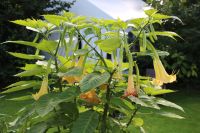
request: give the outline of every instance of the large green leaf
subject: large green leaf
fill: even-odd
[[[41,60],[44,59],[44,56],[37,55],[33,55],[20,53],[8,52],[10,54],[16,57],[24,59],[29,59],[29,60],[33,59],[37,59]]]
[[[181,116],[174,113],[168,112],[157,112],[157,114],[167,117],[180,119],[184,119],[185,118]]]
[[[62,77],[63,76],[81,76],[83,71],[83,68],[79,67],[75,67],[68,69],[67,72],[63,73],[58,73],[58,76]]]
[[[94,133],[95,130],[98,124],[99,118],[99,114],[97,112],[91,111],[87,111],[85,112],[84,112],[80,114],[78,119],[77,119],[73,125],[72,132],[73,133]]]
[[[17,118],[13,121],[9,123],[12,128],[19,128],[20,125],[24,124],[24,122],[26,122],[28,118],[30,118],[35,112],[35,110],[33,106],[31,105],[33,104],[29,105],[23,108],[18,112],[17,113]]]
[[[40,116],[44,116],[53,110],[59,103],[64,102],[68,102],[72,101],[78,94],[77,89],[78,88],[72,87],[61,93],[50,93],[43,96],[37,101],[36,100],[35,107],[36,111]]]
[[[143,95],[138,98],[133,96],[129,96],[128,98],[135,103],[140,105],[146,107],[157,109],[159,110],[160,108],[154,100],[154,97],[150,97],[146,95]]]
[[[92,73],[85,76],[80,82],[80,86],[81,92],[86,92],[99,86],[107,82],[110,77],[110,74],[107,72],[103,72],[105,73],[100,74],[102,73]]]
[[[169,31],[154,31],[154,33],[150,32],[149,34],[146,34],[152,36],[150,35],[154,34],[158,36],[166,36],[171,38],[175,40],[176,40],[175,37],[177,37],[181,38],[177,33]]]
[[[44,21],[32,19],[28,19],[24,20],[19,20],[11,21],[11,22],[19,25],[26,26],[34,28],[39,28],[47,26],[47,23]]]
[[[37,43],[25,41],[7,41],[3,43],[12,43],[24,45],[28,46],[35,47],[39,44]]]
[[[22,82],[20,83],[24,83],[17,86],[14,86],[5,91],[1,92],[4,93],[9,93],[23,90],[38,86],[39,87],[41,83],[40,81],[32,81],[28,82]]]
[[[30,128],[27,132],[28,133],[44,133],[48,126],[47,123],[43,122],[42,122],[35,124],[32,126]]]
[[[120,47],[121,43],[119,38],[115,37],[114,38],[110,38],[105,40],[99,40],[95,42],[99,47],[99,48],[105,52],[112,54],[112,52],[116,50],[116,49]]]
[[[166,89],[157,89],[149,87],[147,87],[142,90],[144,90],[146,94],[151,95],[155,96],[153,95],[159,95],[169,93],[176,92],[174,90]]]
[[[129,111],[133,111],[135,108],[135,106],[133,104],[126,100],[118,97],[113,97],[110,102],[112,106],[113,105],[118,106],[118,107],[123,108]]]
[[[56,51],[56,48],[58,44],[58,42],[54,41],[47,40],[43,40],[37,45],[36,49],[37,48],[44,51],[52,53],[55,49]]]
[[[9,88],[16,86],[19,86],[25,84],[29,84],[36,81],[32,80],[28,80],[30,81],[20,81],[12,84],[6,87],[6,89]]]
[[[160,104],[161,105],[170,107],[178,109],[184,112],[183,108],[180,106],[176,104],[161,98],[156,98],[157,105],[158,104]]]
[[[158,10],[154,9],[147,9],[149,10],[144,10],[145,14],[149,16],[150,16],[158,12]]]
[[[44,74],[46,72],[45,69],[44,69],[41,67],[37,67],[35,68],[30,70],[24,71],[15,75],[15,76],[24,77],[31,76]]]
[[[43,15],[46,20],[51,23],[57,26],[59,26],[64,22],[68,20],[66,17],[55,15]]]

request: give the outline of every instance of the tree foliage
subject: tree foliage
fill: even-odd
[[[67,10],[74,2],[63,2],[59,0],[44,0],[40,1],[36,0],[32,1],[33,0],[2,0],[0,4],[0,41],[1,43],[7,40],[17,40],[21,39],[25,40],[29,40],[33,39],[35,33],[31,31],[25,30],[25,28],[23,27],[19,27],[12,23],[10,23],[10,21],[18,19],[33,18],[37,19],[42,18],[41,14],[48,13],[57,13],[63,9]],[[0,88],[4,87],[10,83],[19,79],[13,78],[12,75],[20,70],[16,68],[17,67],[21,67],[24,62],[24,60],[20,60],[16,58],[10,57],[6,51],[32,53],[32,49],[26,47],[16,46],[1,45],[0,48],[0,63],[1,61],[0,70],[0,80],[5,82],[1,82],[0,87]]]

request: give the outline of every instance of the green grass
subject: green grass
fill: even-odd
[[[175,111],[172,109],[169,110],[172,111],[180,115],[185,117],[185,119],[180,119],[168,118],[156,115],[147,115],[143,116],[145,123],[144,127],[147,132],[148,133],[200,133],[200,92],[179,92],[172,94],[168,94],[165,98],[183,107],[185,111],[185,113],[183,113],[179,111]]]
[[[142,118],[144,118],[144,129],[145,129],[147,133],[200,133],[200,92],[189,91],[187,92],[178,92],[171,94],[166,95],[164,98],[177,104],[183,107],[185,111],[185,114],[180,111],[176,111],[175,109],[171,109],[165,108],[180,115],[185,117],[185,119],[177,119],[164,117],[150,114],[142,115]],[[9,101],[4,99],[1,99],[0,104],[0,115],[2,114],[6,114],[11,115],[9,114],[14,114],[26,104],[32,103],[30,102],[32,101],[24,102],[25,103]],[[146,108],[140,112],[147,112]],[[137,132],[138,131],[134,132],[137,133]]]

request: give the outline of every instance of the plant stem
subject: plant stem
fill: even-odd
[[[101,133],[106,133],[107,125],[107,121],[106,123],[108,111],[109,109],[109,105],[111,97],[111,90],[110,86],[112,79],[113,74],[115,73],[116,69],[115,69],[110,73],[110,77],[108,81],[109,84],[107,88],[106,97],[106,102],[104,106],[104,110],[102,118]]]
[[[131,117],[128,122],[127,125],[127,129],[128,127],[131,123],[139,108],[137,106],[135,110],[132,114]]]
[[[95,52],[99,57],[102,61],[105,67],[108,68],[108,67],[104,59],[101,55],[102,54],[98,54],[100,53],[93,47],[92,46],[81,34],[77,28],[75,28],[78,33],[80,36],[88,46],[92,48],[92,50],[96,51]]]

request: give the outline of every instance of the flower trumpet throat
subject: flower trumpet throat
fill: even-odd
[[[166,71],[162,63],[159,58],[155,58],[154,57],[153,62],[155,73],[155,79],[153,81],[154,84],[157,85],[163,85],[163,83],[170,83],[176,81],[176,74],[173,74],[169,75]]]
[[[33,98],[36,100],[37,100],[42,96],[48,93],[48,78],[44,78],[42,82],[42,84],[40,89],[38,93],[34,94],[32,94]]]
[[[124,97],[131,96],[138,96],[137,91],[134,85],[133,76],[134,75],[129,75],[128,80],[128,84],[127,88],[124,93]]]
[[[95,91],[95,89],[93,89],[85,93],[80,94],[80,98],[84,100],[89,103],[97,104],[100,103],[100,100],[97,95]]]

